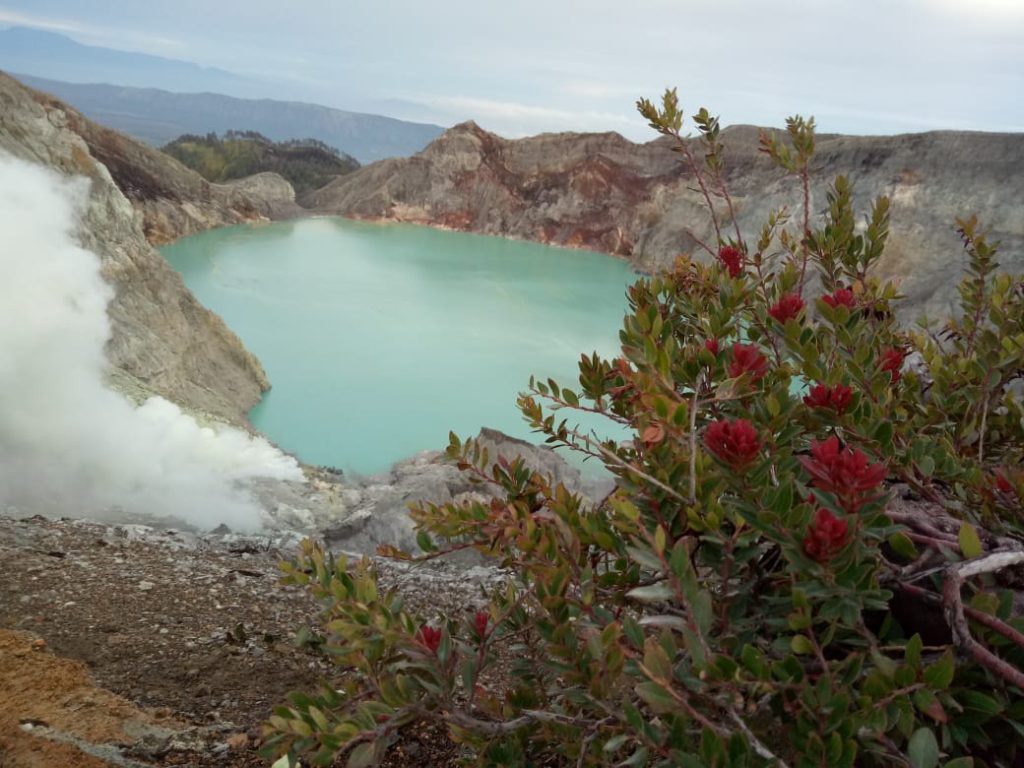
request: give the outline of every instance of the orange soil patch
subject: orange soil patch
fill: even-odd
[[[53,735],[59,734],[90,744],[123,744],[133,741],[125,731],[125,726],[148,726],[154,719],[124,699],[97,687],[83,664],[54,656],[29,633],[0,630],[0,768],[55,768],[62,766],[81,768],[107,768],[111,763],[85,753],[73,745],[54,740]],[[27,730],[22,726],[28,722],[34,726]]]

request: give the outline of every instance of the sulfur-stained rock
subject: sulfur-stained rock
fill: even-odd
[[[667,138],[636,145],[616,133],[589,134],[559,133],[506,141],[469,122],[453,127],[415,157],[377,161],[306,196],[302,202],[320,211],[359,218],[396,220],[596,250],[628,258],[640,269],[652,271],[670,265],[679,252],[706,258],[694,238],[715,242],[703,198],[690,172],[683,169]],[[964,264],[954,218],[977,213],[991,232],[991,239],[1003,241],[1000,263],[1012,272],[1024,270],[1024,134],[939,131],[893,136],[819,135],[810,210],[815,218],[826,208],[826,186],[840,173],[854,181],[855,203],[861,213],[878,194],[891,197],[893,232],[878,274],[899,279],[908,299],[901,308],[903,321],[912,321],[923,312],[940,319],[948,316],[956,299],[956,287]],[[754,240],[771,209],[787,204],[795,222],[803,215],[799,180],[784,177],[758,149],[758,128],[736,125],[721,132],[726,149],[726,176],[744,238]],[[725,220],[724,205],[719,200],[719,214]]]

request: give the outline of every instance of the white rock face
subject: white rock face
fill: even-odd
[[[102,519],[174,519],[205,529],[224,521],[236,529],[254,530],[262,526],[263,512],[238,482],[256,477],[295,481],[304,479],[296,460],[239,427],[200,424],[170,401],[155,395],[139,406],[106,385],[104,347],[112,331],[106,308],[115,291],[102,279],[100,257],[75,242],[74,233],[90,210],[89,183],[0,152],[0,229],[5,235],[0,262],[0,406],[0,506],[13,505],[34,513],[60,517],[69,512]]]
[[[71,110],[24,87],[0,73],[0,150],[68,175],[87,178],[89,190],[86,205],[76,237],[80,244],[101,258],[103,275],[115,293],[108,309],[113,332],[105,350],[114,380],[143,397],[154,393],[185,406],[237,424],[245,424],[245,415],[269,384],[261,366],[219,318],[200,305],[143,234],[142,217],[118,187],[106,166],[96,160],[88,143],[74,128],[102,131]],[[186,171],[176,164],[168,172]]]

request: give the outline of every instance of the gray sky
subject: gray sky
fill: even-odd
[[[653,137],[632,106],[638,96],[656,97],[667,86],[678,86],[684,108],[707,106],[727,123],[781,124],[789,113],[813,114],[823,132],[888,133],[941,128],[1024,131],[1024,0],[701,0],[513,0],[499,3],[492,0],[245,0],[0,0],[0,22],[60,31],[84,43],[156,54],[222,68],[266,81],[268,97],[286,97],[448,124],[470,118],[504,135],[515,136],[550,130],[616,130],[638,141]]]

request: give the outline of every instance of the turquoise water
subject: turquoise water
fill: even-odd
[[[215,230],[186,238],[161,250],[203,304],[219,314],[261,360],[274,387],[250,414],[253,424],[279,445],[307,462],[365,474],[383,472],[394,462],[422,450],[446,447],[449,429],[466,438],[485,426],[536,441],[514,403],[532,375],[555,377],[562,385],[578,385],[576,363],[581,352],[617,355],[617,336],[626,307],[625,289],[636,277],[628,264],[601,254],[405,225],[364,223],[328,218]]]

